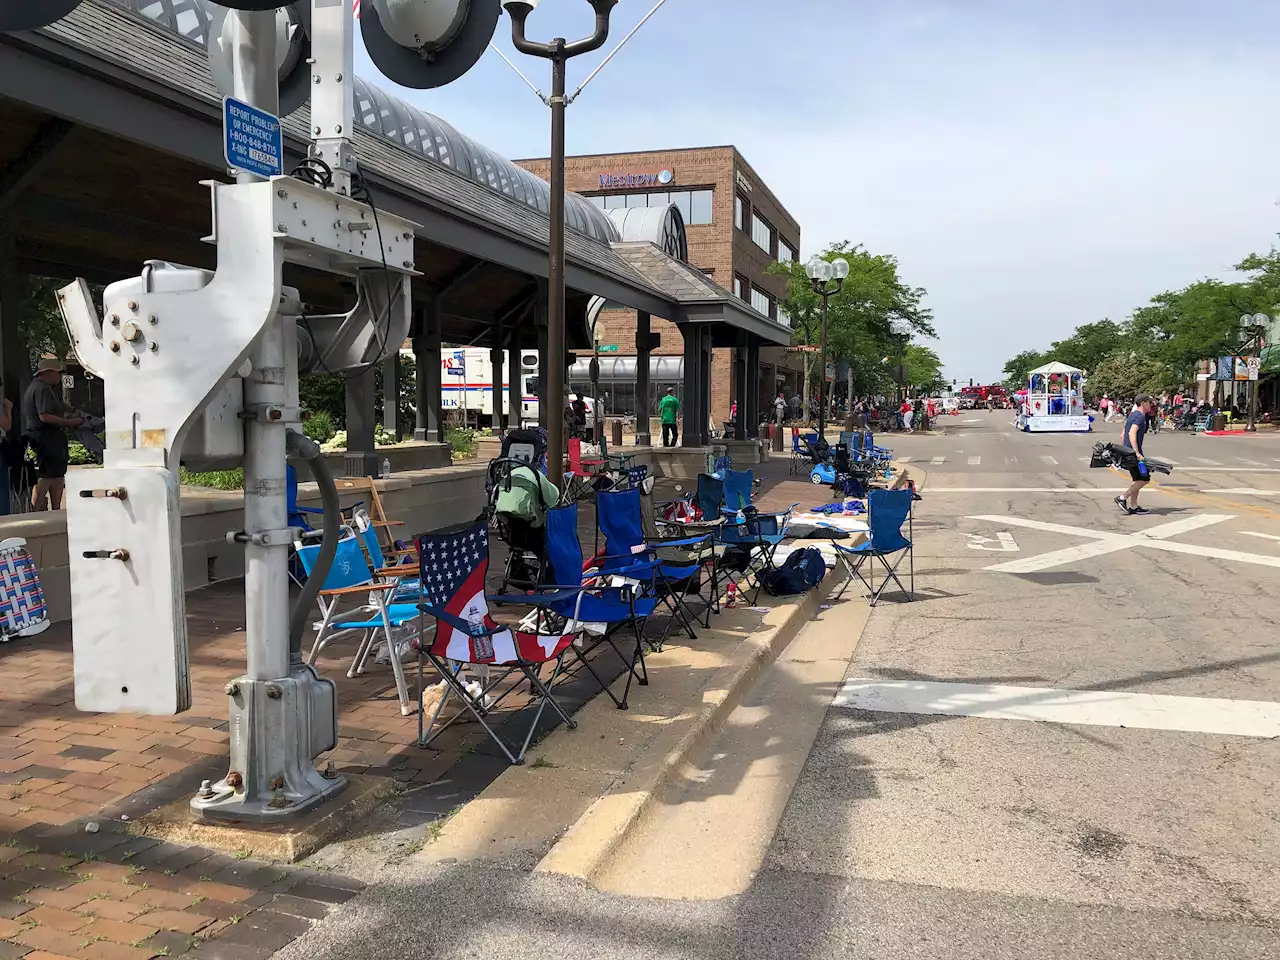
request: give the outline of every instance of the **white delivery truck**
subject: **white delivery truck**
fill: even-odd
[[[446,415],[465,412],[467,423],[476,426],[493,426],[494,394],[493,375],[490,353],[487,348],[455,347],[444,346],[442,350],[441,369],[442,403]],[[511,361],[515,358],[520,368],[516,375],[517,387],[520,391],[520,419],[522,424],[536,423],[538,419],[538,401],[537,392],[538,358],[535,351],[520,351],[515,353],[509,352],[504,356],[502,396],[500,402],[504,410],[509,410],[512,373]],[[412,357],[412,350],[404,349],[402,353]]]

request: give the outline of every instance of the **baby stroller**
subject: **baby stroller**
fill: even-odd
[[[498,593],[504,593],[513,587],[522,590],[532,589],[540,580],[545,554],[545,524],[547,511],[558,500],[558,492],[538,466],[545,463],[546,450],[545,435],[540,429],[510,431],[503,440],[502,456],[490,462],[486,478],[487,505],[486,512],[496,533],[508,548],[503,578]]]

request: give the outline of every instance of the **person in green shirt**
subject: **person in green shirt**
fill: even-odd
[[[676,446],[678,438],[678,422],[677,415],[680,408],[680,401],[675,395],[675,387],[668,387],[666,393],[659,402],[659,408],[662,427],[663,447]]]

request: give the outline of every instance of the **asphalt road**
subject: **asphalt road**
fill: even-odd
[[[1280,439],[1152,436],[1148,453],[1179,462],[1174,474],[1144,496],[1150,516],[1124,517],[1111,500],[1127,479],[1081,462],[1099,436],[1016,435],[1006,414],[985,412],[948,419],[946,435],[880,438],[929,473],[915,525],[917,602],[889,596],[875,609],[845,681],[849,696],[830,708],[753,887],[744,895],[704,903],[606,896],[584,886],[529,874],[529,864],[422,866],[412,860],[386,868],[376,886],[277,956],[284,960],[464,958],[1077,958],[1280,958],[1280,737],[1265,736],[1268,702],[1280,700],[1275,588],[1280,558]],[[917,706],[886,710],[867,706],[866,689],[916,697]],[[1060,710],[1054,722],[996,718],[991,711]]]

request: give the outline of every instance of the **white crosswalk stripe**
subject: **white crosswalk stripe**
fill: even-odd
[[[1191,460],[1210,466],[1219,466],[1223,465],[1219,461],[1198,457],[1190,457]]]
[[[907,463],[914,459],[910,456],[905,456],[907,457],[902,457],[898,458],[898,462],[903,463]]]
[[[970,456],[968,459],[968,465],[975,466],[980,465],[981,461],[981,456]]]
[[[1017,464],[1019,459],[1015,456],[1010,457],[1005,457],[1005,464]]]
[[[1048,465],[1058,465],[1058,461],[1052,456],[1045,455],[1041,457],[1042,462]]]
[[[1260,467],[1265,465],[1264,463],[1257,461],[1244,458],[1236,458],[1246,464],[1253,466]]]
[[[945,463],[947,459],[945,456],[939,456],[933,457],[930,461],[931,465],[937,465]]]

